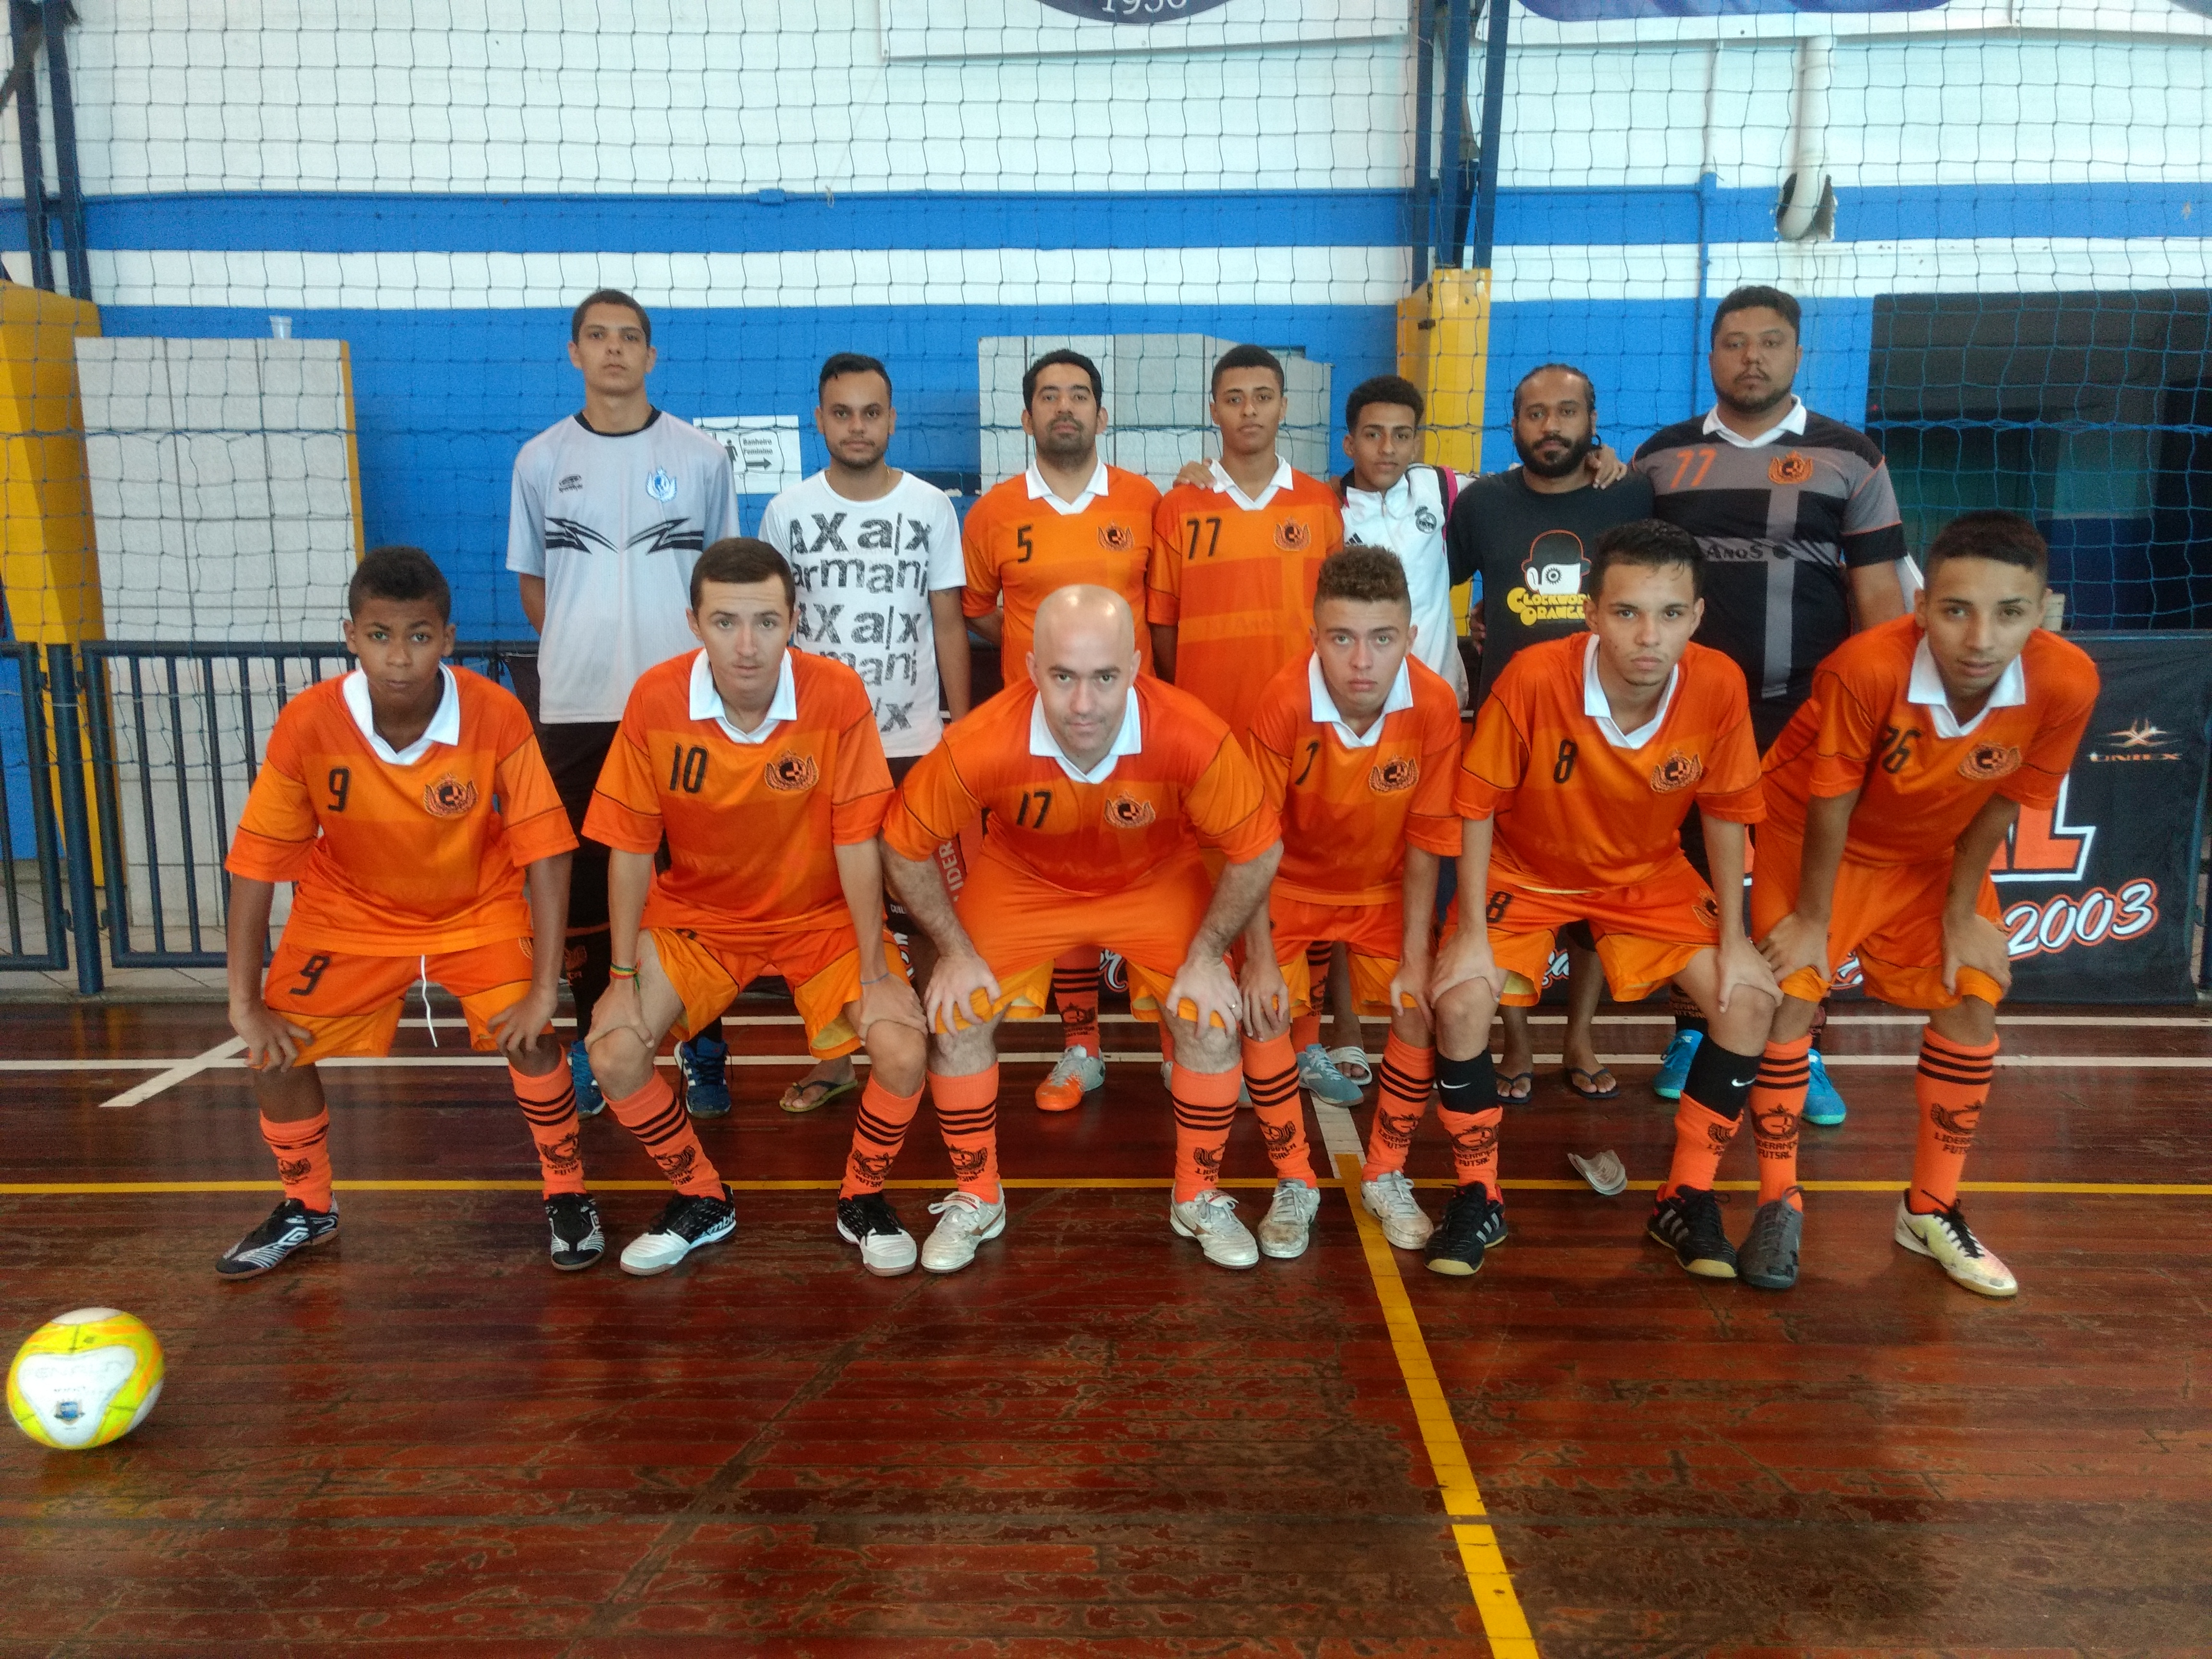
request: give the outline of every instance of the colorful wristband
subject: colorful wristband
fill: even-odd
[[[611,965],[609,970],[610,977],[614,979],[634,980],[638,977],[638,969],[635,966],[625,967]]]

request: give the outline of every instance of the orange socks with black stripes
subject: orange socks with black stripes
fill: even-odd
[[[995,1061],[986,1072],[967,1076],[928,1075],[928,1088],[958,1188],[988,1205],[1001,1201],[996,1147],[996,1105],[1000,1084],[1000,1068]]]
[[[1223,1158],[1237,1104],[1239,1074],[1236,1069],[1216,1073],[1192,1072],[1177,1064],[1173,1068],[1170,1087],[1175,1113],[1176,1133],[1173,1200],[1180,1205],[1218,1185]]]
[[[1413,1138],[1427,1108],[1437,1068],[1434,1048],[1406,1044],[1394,1031],[1388,1036],[1378,1075],[1377,1105],[1367,1146],[1361,1178],[1369,1182],[1404,1168]]]
[[[260,1116],[261,1132],[276,1160],[278,1174],[287,1197],[298,1200],[309,1210],[325,1213],[332,1208],[331,1167],[327,1146],[329,1118],[326,1108],[310,1119],[276,1123],[264,1115]]]
[[[584,1194],[586,1190],[579,1146],[580,1128],[574,1090],[568,1055],[563,1050],[554,1070],[538,1076],[528,1075],[509,1065],[510,1080],[519,1104],[530,1128],[540,1165],[544,1196],[550,1198],[558,1194]]]
[[[1994,1038],[1985,1045],[1965,1045],[1939,1036],[1931,1027],[1924,1031],[1916,1078],[1916,1095],[1920,1120],[1908,1206],[1915,1213],[1929,1214],[1956,1206],[1964,1165],[1986,1102],[1999,1044]]]
[[[880,1192],[903,1144],[908,1128],[918,1110],[923,1091],[919,1089],[904,1097],[895,1094],[879,1083],[872,1071],[861,1096],[839,1199]]]
[[[1100,954],[1096,946],[1082,946],[1066,952],[1054,961],[1052,974],[1052,996],[1063,1026],[1063,1048],[1082,1046],[1095,1057],[1103,1054],[1098,1023]]]
[[[1802,1196],[1797,1186],[1797,1164],[1801,1122],[1809,1082],[1811,1035],[1788,1042],[1769,1041],[1747,1101],[1758,1155],[1760,1205],[1785,1199],[1797,1210],[1803,1210]]]
[[[620,1123],[636,1137],[676,1191],[689,1196],[723,1197],[724,1182],[708,1157],[684,1109],[657,1069],[641,1087],[625,1096],[606,1095],[607,1105]]]
[[[1263,1041],[1245,1038],[1243,1044],[1243,1073],[1271,1163],[1278,1180],[1294,1180],[1318,1188],[1305,1132],[1304,1103],[1299,1092],[1296,1059],[1287,1034]]]

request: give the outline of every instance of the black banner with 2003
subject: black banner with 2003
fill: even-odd
[[[2102,683],[2098,705],[2057,806],[2047,812],[2026,812],[1992,867],[2011,951],[2014,1000],[2080,1003],[2176,1003],[2193,1001],[2197,965],[2191,949],[2212,705],[2212,633],[2069,635],[2095,661]]]

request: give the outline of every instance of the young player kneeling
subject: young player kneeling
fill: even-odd
[[[1317,580],[1311,653],[1279,671],[1261,695],[1250,742],[1267,801],[1280,816],[1285,850],[1268,897],[1245,930],[1242,979],[1246,1021],[1242,1064],[1279,1180],[1275,1200],[1258,1231],[1259,1247],[1270,1256],[1295,1257],[1305,1249],[1319,1195],[1307,1158],[1290,1020],[1316,1009],[1320,988],[1310,984],[1308,947],[1317,941],[1347,944],[1358,1011],[1391,1021],[1381,1071],[1381,1096],[1363,1177],[1363,1198],[1394,1244],[1419,1249],[1433,1231],[1402,1172],[1408,1148],[1431,1091],[1435,1060],[1425,1007],[1439,857],[1457,854],[1461,837],[1451,796],[1461,737],[1457,697],[1448,682],[1408,654],[1415,633],[1405,570],[1395,553],[1354,544],[1323,561]],[[1431,1259],[1443,1272],[1462,1257],[1448,1249]],[[1461,1212],[1447,1212],[1446,1235]]]
[[[576,844],[520,703],[490,680],[441,665],[453,641],[448,586],[433,561],[414,547],[380,547],[363,557],[350,580],[345,639],[360,667],[291,698],[276,720],[226,862],[233,880],[227,931],[231,1024],[245,1042],[264,1138],[275,1157],[286,1197],[217,1262],[220,1276],[252,1278],[337,1233],[326,1103],[315,1062],[329,1056],[388,1054],[410,985],[435,981],[459,997],[474,1048],[503,1052],[538,1152],[556,1267],[587,1268],[604,1251],[598,1214],[584,1184],[574,1097],[565,1053],[550,1036],[563,957],[569,855]],[[264,982],[262,963],[276,883],[294,884],[294,903]]]
[[[2048,548],[2027,519],[1986,510],[1957,518],[1933,542],[1915,612],[1856,635],[1820,665],[1811,695],[1766,757],[1769,817],[1761,827],[1752,896],[1753,928],[1785,994],[1751,1101],[1761,1171],[1760,1203],[1741,1255],[1741,1276],[1762,1288],[1788,1289],[1796,1279],[1802,1202],[1796,1176],[1797,1130],[1807,1092],[1808,1031],[1834,963],[1856,953],[1871,996],[1928,1014],[1915,1083],[1920,1123],[1911,1186],[1895,1212],[1896,1243],[1936,1261],[1959,1285],[1988,1297],[2015,1295],[2016,1279],[1970,1230],[1958,1202],[1959,1179],[1987,1097],[1997,1048],[1994,1009],[2009,984],[2008,951],[1988,868],[2022,807],[2054,805],[2100,690],[2094,665],[2081,649],[2041,629]]]
[[[1497,680],[1465,754],[1455,799],[1464,826],[1456,927],[1439,950],[1431,988],[1438,1031],[1440,1114],[1465,1158],[1460,1203],[1486,1212],[1460,1270],[1472,1273],[1505,1232],[1495,1176],[1498,1121],[1487,1034],[1498,1003],[1534,1004],[1560,927],[1586,920],[1615,999],[1636,1001],[1671,981],[1692,997],[1711,1022],[1675,1115],[1677,1146],[1648,1230],[1692,1274],[1732,1279],[1737,1271],[1711,1186],[1750,1091],[1778,992],[1742,926],[1745,825],[1765,816],[1744,676],[1725,655],[1690,642],[1703,614],[1701,550],[1687,532],[1653,520],[1608,529],[1597,541],[1584,591],[1589,632],[1523,647]],[[1678,832],[1693,801],[1698,809],[1714,885],[1708,889],[1680,852]]]
[[[596,1006],[588,1050],[611,1109],[645,1145],[678,1191],[654,1226],[623,1249],[620,1266],[635,1275],[658,1274],[734,1231],[734,1202],[654,1060],[664,1036],[700,1030],[757,975],[779,973],[790,985],[814,1055],[827,1060],[866,1048],[872,1063],[836,1210],[836,1229],[871,1273],[890,1277],[912,1269],[917,1248],[881,1192],[893,1150],[918,1106],[924,1077],[923,1017],[884,924],[882,866],[876,842],[892,787],[866,687],[849,666],[791,649],[794,581],[783,556],[757,538],[726,538],[705,549],[692,570],[688,622],[703,647],[649,669],[634,686],[586,821],[586,833],[609,847],[613,983]],[[654,857],[665,837],[670,864],[656,876]]]

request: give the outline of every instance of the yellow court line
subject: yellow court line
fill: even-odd
[[[1396,1359],[1482,1625],[1495,1659],[1538,1659],[1538,1648],[1511,1583],[1450,1409],[1403,1284],[1391,1247],[1362,1204],[1349,1204],[1358,1229],[1363,1251]],[[1336,1156],[1340,1182],[1347,1192],[1360,1180],[1360,1159],[1348,1152]]]
[[[193,1181],[0,1182],[0,1196],[179,1194],[270,1191],[279,1185],[270,1179]],[[2212,1183],[1979,1182],[1961,1182],[1962,1194],[2212,1198]],[[538,1191],[541,1182],[528,1179],[342,1179],[332,1182],[336,1190],[348,1192],[456,1192]],[[1163,1190],[1173,1185],[1167,1177],[1008,1177],[1001,1178],[1004,1188],[1023,1190]],[[831,1179],[731,1180],[733,1191],[762,1193],[836,1191],[842,1183]],[[1895,1194],[1904,1188],[1900,1179],[1876,1181],[1809,1180],[1799,1183],[1808,1192]],[[1499,1185],[1508,1191],[1588,1191],[1580,1179],[1504,1179]],[[659,1191],[666,1183],[657,1180],[594,1180],[593,1190],[602,1192]],[[884,1183],[892,1189],[939,1191],[947,1185],[942,1179],[895,1179]],[[1224,1178],[1219,1184],[1226,1188],[1273,1190],[1273,1177]],[[1716,1182],[1717,1191],[1755,1192],[1756,1182]],[[1451,1190],[1455,1183],[1447,1179],[1422,1179],[1411,1183],[1418,1188]],[[1658,1182],[1631,1182],[1629,1191],[1654,1192]],[[1322,1178],[1323,1189],[1340,1188],[1342,1181]]]

